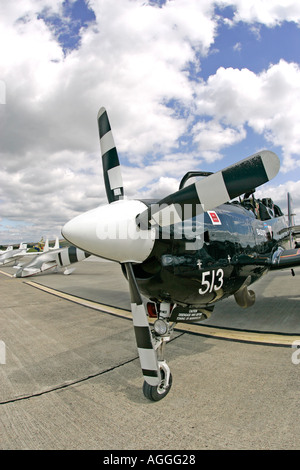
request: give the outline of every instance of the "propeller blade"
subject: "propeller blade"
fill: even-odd
[[[160,380],[160,372],[156,353],[153,346],[150,329],[146,313],[134,274],[131,262],[124,263],[129,283],[131,300],[131,309],[133,318],[133,322],[139,356],[144,379],[149,385],[155,386],[159,384]]]
[[[191,217],[191,211],[186,211],[184,205],[189,205],[196,211],[195,215],[211,210],[226,202],[255,188],[267,182],[276,176],[280,167],[280,162],[278,156],[273,152],[264,150],[253,155],[225,169],[210,175],[164,198],[156,204],[151,206],[137,217],[137,223],[142,229],[146,229],[155,224],[162,226],[167,226]]]
[[[116,147],[114,141],[109,121],[106,110],[102,107],[99,111],[97,117],[102,158],[104,180],[108,202],[110,203],[118,200],[123,199],[124,193],[122,177],[120,164]]]

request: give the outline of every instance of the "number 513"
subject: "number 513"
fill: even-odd
[[[203,295],[207,293],[207,292],[211,293],[214,289],[214,291],[220,290],[223,285],[224,279],[224,272],[221,268],[217,270],[207,271],[202,273],[202,279],[201,283],[203,287],[199,289],[199,294]]]

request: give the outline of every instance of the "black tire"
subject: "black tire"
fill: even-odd
[[[164,381],[163,379],[161,383],[161,384],[157,386],[152,386],[145,381],[144,380],[143,388],[143,392],[145,397],[152,401],[158,401],[164,398],[169,392],[171,388],[172,382],[172,375],[170,372],[169,382],[169,386],[165,389],[163,385]]]

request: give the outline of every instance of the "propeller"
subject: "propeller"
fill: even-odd
[[[154,386],[158,385],[160,380],[160,373],[156,354],[153,345],[147,316],[134,274],[132,264],[126,261],[125,265],[130,291],[132,316],[137,346],[144,379],[149,385]],[[110,125],[106,110],[102,107],[99,111],[97,117],[101,150],[104,179],[107,197],[109,203],[117,201],[123,198],[124,192],[120,164]]]
[[[103,172],[107,198],[109,203],[122,199],[124,194],[122,177],[120,164],[109,121],[106,110],[102,107],[99,111],[97,117],[102,158]]]
[[[191,213],[185,214],[185,204],[191,204],[195,212],[199,214],[214,208],[268,181],[276,175],[279,170],[279,159],[275,153],[267,151],[257,153],[223,170],[206,177],[164,198],[156,204],[149,207],[141,201],[124,199],[124,190],[119,159],[106,110],[101,108],[97,116],[104,178],[108,204],[82,214],[67,222],[62,230],[62,234],[71,244],[97,256],[124,264],[129,284],[133,322],[138,352],[146,386],[157,388],[158,393],[153,392],[157,400],[166,395],[171,384],[169,369],[165,362],[157,359],[158,344],[157,339],[152,337],[147,315],[134,273],[133,263],[141,263],[148,258],[154,246],[156,234],[155,226],[173,223],[184,220]],[[148,398],[152,396],[152,390],[146,389]]]
[[[107,198],[109,205],[95,209],[77,217],[69,222],[63,227],[62,234],[68,241],[73,240],[76,246],[89,246],[89,252],[94,253],[106,258],[124,263],[129,284],[132,315],[137,347],[144,380],[152,387],[156,387],[160,382],[160,371],[146,312],[138,287],[131,262],[141,262],[150,254],[154,243],[154,233],[150,231],[144,238],[140,238],[140,231],[137,227],[135,220],[136,214],[145,209],[146,205],[138,201],[128,201],[123,199],[124,192],[120,164],[109,121],[106,110],[102,107],[99,111],[97,117],[104,178]],[[100,252],[97,248],[100,242],[101,247]]]
[[[170,220],[174,221],[173,223],[179,222],[191,217],[191,211],[185,209],[192,206],[194,210],[194,216],[215,208],[222,204],[263,184],[275,177],[279,170],[280,166],[280,162],[278,157],[274,152],[264,150],[247,158],[216,173],[211,174],[195,183],[183,188],[172,194],[164,198],[157,203],[151,206],[138,216],[137,222],[142,230],[157,224],[161,226],[170,225]]]

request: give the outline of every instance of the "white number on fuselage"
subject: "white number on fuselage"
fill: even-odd
[[[210,294],[213,290],[215,291],[219,290],[223,286],[224,278],[224,272],[221,268],[216,271],[215,270],[203,272],[202,275],[202,288],[199,289],[199,294],[203,295],[209,292]]]

